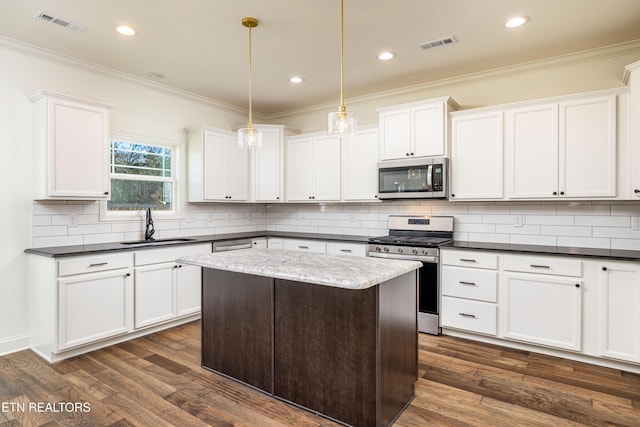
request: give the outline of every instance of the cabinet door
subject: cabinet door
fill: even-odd
[[[511,198],[552,198],[558,196],[558,109],[556,103],[525,108],[510,109],[505,112],[505,163],[506,197]]]
[[[239,148],[235,138],[227,137],[226,140],[226,195],[230,201],[248,201],[248,150]]]
[[[600,354],[603,356],[633,362],[640,362],[640,266],[633,263],[607,262],[599,265],[600,269],[598,298],[599,304],[599,313],[598,322],[601,328],[599,339]]]
[[[172,319],[176,317],[175,287],[177,265],[174,263],[165,263],[135,268],[135,329],[140,328],[164,321]]]
[[[311,137],[305,138],[287,139],[286,184],[286,192],[287,200],[294,201],[307,201],[311,200],[312,192],[313,168],[313,142]]]
[[[63,350],[133,331],[133,282],[130,269],[122,269],[90,274],[77,275],[58,279],[58,350]]]
[[[437,103],[421,107],[415,107],[411,109],[411,139],[413,143],[412,151],[414,156],[445,156],[445,121],[444,103]]]
[[[582,283],[580,279],[559,278],[554,276],[529,274],[504,273],[503,277],[502,310],[502,330],[504,338],[534,343],[557,348],[577,351],[581,351],[581,329]]]
[[[380,140],[380,160],[389,160],[405,158],[409,156],[411,151],[410,146],[411,134],[410,130],[411,126],[411,118],[410,109],[402,109],[402,110],[382,112],[379,116]]]
[[[560,152],[559,156],[560,166],[560,178],[559,183],[560,195],[566,197],[612,197],[616,195],[616,96],[608,96],[560,103]]]
[[[48,124],[49,146],[48,158],[49,166],[48,189],[50,197],[65,197],[91,199],[107,199],[110,187],[109,162],[109,111],[105,108],[63,100],[51,98],[49,102],[49,117]]]
[[[455,116],[452,120],[451,187],[451,200],[474,199],[501,199],[503,194],[503,164],[502,159],[503,141],[502,112],[497,112],[472,114]]]
[[[314,188],[313,195],[315,201],[339,201],[341,196],[341,141],[340,137],[322,136],[313,138],[313,154]]]
[[[282,188],[282,132],[278,129],[260,129],[263,133],[263,144],[261,148],[257,150],[252,150],[252,155],[254,156],[253,173],[254,200],[258,202],[273,202],[281,200]]]
[[[203,145],[203,200],[226,200],[227,192],[227,153],[228,145],[226,136],[215,132],[205,131]]]
[[[378,171],[377,167],[378,159],[378,132],[376,128],[364,131],[359,131],[355,135],[347,136],[343,141],[343,189],[342,198],[346,201],[373,201],[377,200],[378,182]]]
[[[176,275],[176,292],[177,316],[179,317],[200,312],[201,308],[201,290],[202,268],[198,266],[180,264],[178,267]]]

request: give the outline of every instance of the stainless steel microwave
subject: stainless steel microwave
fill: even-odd
[[[378,162],[378,199],[401,199],[434,198],[447,199],[447,193],[448,159],[443,157],[436,158],[405,159],[394,161]]]

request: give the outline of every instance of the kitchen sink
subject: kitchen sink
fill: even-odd
[[[119,244],[126,245],[147,245],[164,244],[175,243],[195,241],[197,239],[189,238],[170,238],[168,239],[144,240],[122,242]]]

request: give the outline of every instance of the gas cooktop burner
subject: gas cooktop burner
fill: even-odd
[[[452,238],[448,237],[430,237],[422,236],[418,237],[400,236],[394,236],[391,235],[382,237],[374,238],[369,240],[370,243],[403,245],[407,246],[426,247],[436,247],[452,241]]]

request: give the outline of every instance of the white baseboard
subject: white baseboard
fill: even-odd
[[[24,350],[29,348],[29,342],[30,342],[28,334],[24,334],[17,336],[8,338],[0,340],[0,356]]]

